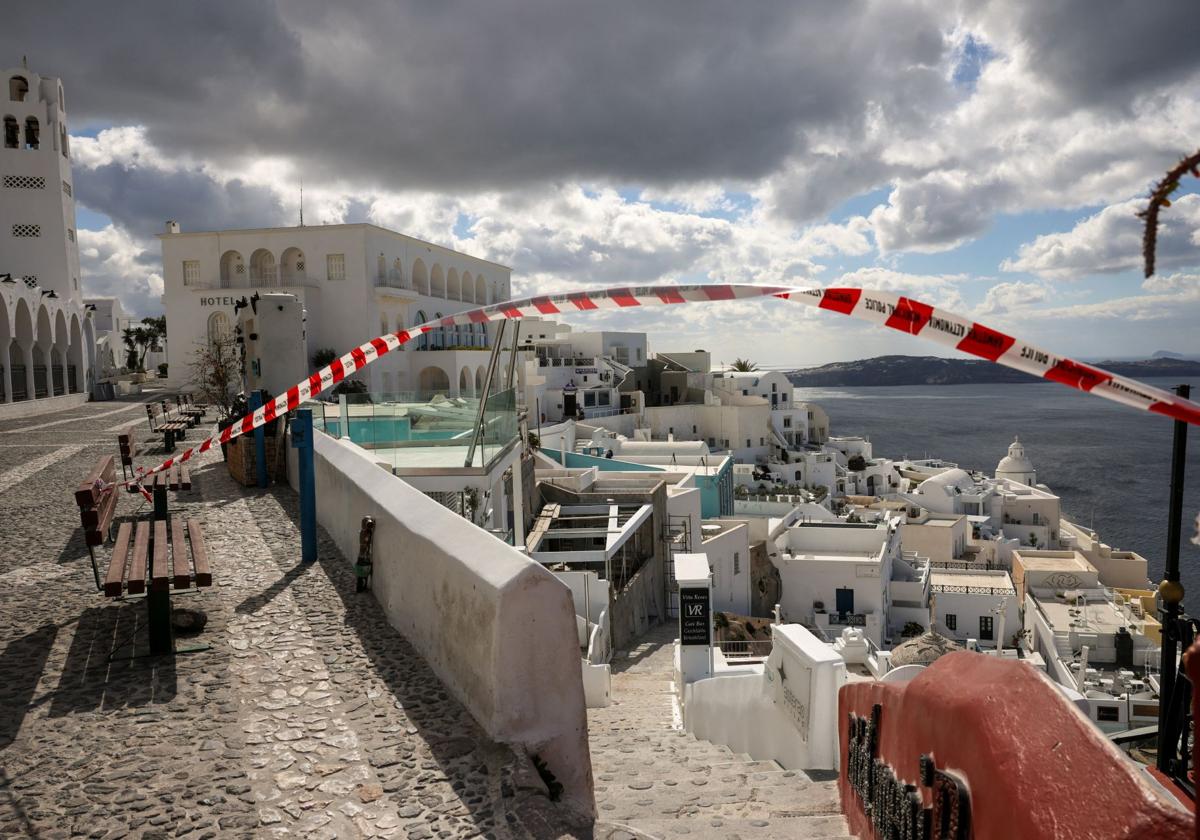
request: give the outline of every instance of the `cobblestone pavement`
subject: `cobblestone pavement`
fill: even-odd
[[[141,404],[115,402],[0,424],[0,809],[0,836],[7,837],[484,837],[507,838],[579,836],[568,831],[524,760],[488,738],[384,617],[371,595],[355,593],[351,567],[321,531],[319,563],[300,565],[295,495],[287,488],[245,490],[230,480],[219,451],[210,453],[193,468],[194,490],[172,495],[172,515],[194,515],[203,523],[214,571],[213,589],[174,598],[174,604],[203,609],[209,622],[197,640],[212,649],[187,655],[108,662],[109,653],[145,649],[143,602],[114,602],[97,594],[72,492],[98,458],[116,452],[116,429],[141,419],[139,438],[151,441]],[[139,494],[121,495],[120,517],[149,514]],[[139,461],[148,465],[162,458],[155,443]]]
[[[613,658],[612,705],[587,712],[599,820],[597,836],[612,840],[647,837],[764,840],[776,838],[838,838],[851,836],[840,811],[834,775],[784,770],[774,761],[756,761],[672,727],[673,625],[665,624],[651,630],[633,650],[618,652]]]

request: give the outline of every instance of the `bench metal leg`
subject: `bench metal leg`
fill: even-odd
[[[170,595],[169,591],[150,591],[146,596],[148,625],[149,653],[156,655],[169,654],[174,651],[173,636],[173,630],[171,618]]]
[[[99,576],[98,568],[94,551],[94,547],[89,545],[88,549],[95,580],[97,590],[101,592],[102,588]]]

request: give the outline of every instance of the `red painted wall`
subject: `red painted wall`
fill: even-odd
[[[852,683],[839,691],[841,766],[847,768],[848,714],[869,718],[874,704],[882,705],[877,754],[906,782],[919,782],[918,760],[922,753],[932,754],[937,767],[964,778],[969,789],[974,840],[1096,840],[1100,838],[1125,838],[1141,840],[1184,840],[1194,835],[1193,816],[1162,800],[1143,782],[1138,770],[1055,688],[1046,675],[1025,664],[965,651],[944,656],[908,684]],[[862,839],[876,836],[844,771],[839,780],[842,805],[852,830]],[[932,801],[928,789],[921,789],[926,805]]]

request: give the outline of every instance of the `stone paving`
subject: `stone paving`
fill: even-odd
[[[351,567],[321,531],[319,562],[300,565],[295,497],[287,487],[245,491],[230,479],[217,452],[211,452],[193,469],[194,490],[172,495],[172,514],[195,515],[204,525],[214,572],[213,589],[174,598],[175,605],[201,608],[209,620],[197,641],[212,649],[175,657],[108,661],[109,655],[145,649],[144,606],[141,601],[114,602],[97,594],[71,491],[100,456],[116,453],[116,429],[142,419],[140,436],[151,441],[140,402],[93,404],[45,417],[0,422],[0,823],[2,837],[453,837],[591,837],[591,829],[573,832],[524,760],[489,739],[385,618],[370,594],[355,594]],[[120,498],[120,517],[149,514],[139,494]],[[149,464],[162,458],[153,445],[140,461]]]
[[[613,660],[612,705],[587,712],[599,820],[596,836],[612,840],[647,837],[764,840],[779,838],[839,838],[851,836],[839,807],[834,773],[785,771],[773,761],[755,761],[721,746],[700,740],[673,727],[671,691],[674,625],[660,625],[642,638],[634,649],[617,653]]]

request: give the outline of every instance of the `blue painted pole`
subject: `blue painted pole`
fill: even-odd
[[[257,486],[265,489],[268,485],[265,439],[265,427],[260,426],[254,431]],[[248,405],[251,413],[263,406],[263,396],[261,391],[257,390],[251,393]]]
[[[300,496],[300,520],[302,551],[302,562],[309,563],[317,560],[316,521],[316,499],[315,484],[312,413],[311,409],[298,409],[291,422],[292,446],[298,449],[298,481]]]

